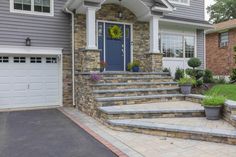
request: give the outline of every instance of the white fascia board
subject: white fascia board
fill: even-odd
[[[56,48],[44,47],[40,47],[24,46],[11,46],[5,45],[7,46],[1,45],[0,48],[0,54],[17,54],[34,55],[62,55],[62,52],[63,48]]]
[[[202,24],[195,23],[191,22],[184,21],[174,20],[170,19],[160,18],[160,21],[166,22],[170,22],[180,24],[188,25],[192,26],[199,27],[202,29],[209,29],[214,27],[212,25]]]

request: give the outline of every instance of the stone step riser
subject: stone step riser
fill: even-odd
[[[126,79],[119,78],[115,79],[103,79],[98,82],[101,83],[127,83],[142,82],[156,82],[154,83],[163,82],[171,82],[174,81],[170,78],[163,78],[159,79],[161,78],[155,79],[145,79],[141,78],[135,79]]]
[[[139,92],[120,92],[114,93],[110,92],[104,93],[94,93],[94,96],[98,98],[99,97],[115,97],[130,96],[136,96],[151,95],[169,94],[177,94],[181,93],[179,91],[179,89],[175,89],[177,90],[171,90],[155,91],[147,91],[143,92],[145,91]]]
[[[206,133],[205,134],[201,133],[184,132],[176,131],[172,131],[157,129],[142,128],[134,126],[116,126],[109,124],[108,125],[111,129],[119,131],[123,131],[139,133],[150,135],[168,137],[175,138],[188,139],[204,141],[212,142],[229,144],[234,145],[236,145],[236,138],[232,137],[225,137],[213,135]]]
[[[100,75],[105,78],[109,77],[110,78],[120,78],[135,77],[142,78],[151,77],[155,77],[153,78],[158,77],[164,77],[162,78],[170,77],[170,75],[166,74],[143,74],[137,73],[125,74],[119,75],[121,74],[108,74],[110,75],[106,74],[102,74],[102,72]]]
[[[173,101],[182,101],[186,99],[183,97],[178,97],[172,96],[174,97],[170,97],[154,98],[150,98],[134,99],[122,100],[106,101],[99,101],[97,102],[101,105],[99,106],[107,106],[124,105],[132,105],[137,104],[154,103],[162,102]]]
[[[105,86],[107,85],[95,86],[94,85],[93,90],[106,90],[121,89],[131,89],[136,88],[134,89],[147,88],[176,88],[179,86],[176,84],[147,84],[149,85],[144,84],[140,84],[134,85],[130,84],[128,85],[113,85]]]
[[[181,112],[175,113],[177,112],[155,113],[128,113],[110,114],[105,113],[102,111],[101,110],[98,117],[104,121],[108,120],[121,119],[137,119],[150,118],[148,119],[155,118],[176,118],[185,117],[183,118],[192,117],[205,117],[205,115],[204,111],[200,112],[201,111],[191,112]]]

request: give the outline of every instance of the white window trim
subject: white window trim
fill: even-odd
[[[173,4],[183,5],[190,6],[190,0],[188,0],[188,3],[183,3],[170,0],[168,1]]]
[[[31,11],[21,10],[14,9],[14,0],[10,0],[10,12],[15,13],[27,14],[32,15],[47,16],[54,16],[54,0],[50,0],[50,13],[48,13],[38,12],[34,11],[34,0],[31,0]]]

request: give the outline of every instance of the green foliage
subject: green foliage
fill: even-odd
[[[206,69],[203,76],[203,82],[206,83],[212,83],[213,81],[213,75],[212,71],[211,71],[207,69]]]
[[[117,25],[115,25],[109,28],[109,34],[112,39],[118,39],[122,38],[122,29]]]
[[[170,69],[166,68],[165,68],[161,71],[166,72],[170,72]]]
[[[175,80],[179,80],[184,77],[184,70],[178,68],[176,71],[175,76]]]
[[[231,73],[230,78],[231,81],[235,81],[236,79],[236,69],[233,69]]]
[[[215,0],[216,3],[208,7],[207,10],[210,15],[210,21],[212,21],[214,23],[218,23],[232,19],[236,18],[236,1],[234,0]]]
[[[196,84],[196,80],[191,78],[183,77],[185,78],[182,78],[178,81],[179,85],[195,85]]]
[[[133,67],[140,67],[141,63],[139,62],[141,61],[135,60],[133,62],[128,64],[127,69],[129,71],[131,71]]]
[[[213,82],[217,84],[226,84],[226,81],[224,77],[221,77],[217,79],[213,79]]]
[[[186,69],[186,74],[192,77],[192,78],[196,78],[194,79],[199,80],[202,76],[203,78],[204,73],[203,70],[197,69]]]
[[[196,80],[196,86],[199,87],[203,85],[203,80]]]
[[[201,62],[198,58],[192,58],[188,61],[188,65],[194,69],[201,66],[202,63]]]
[[[204,98],[202,102],[204,106],[211,107],[218,107],[223,106],[226,99],[224,98],[226,97],[220,96],[209,96],[205,98]]]
[[[232,84],[225,84],[221,85],[217,85],[212,88],[205,93],[205,95],[211,96],[212,95],[224,96],[225,98],[236,101],[236,85]]]

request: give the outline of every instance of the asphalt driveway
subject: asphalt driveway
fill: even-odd
[[[0,113],[0,157],[115,157],[115,155],[107,148],[92,137],[66,117],[59,111],[56,109],[51,109],[49,110],[26,111],[16,112],[8,112]]]

